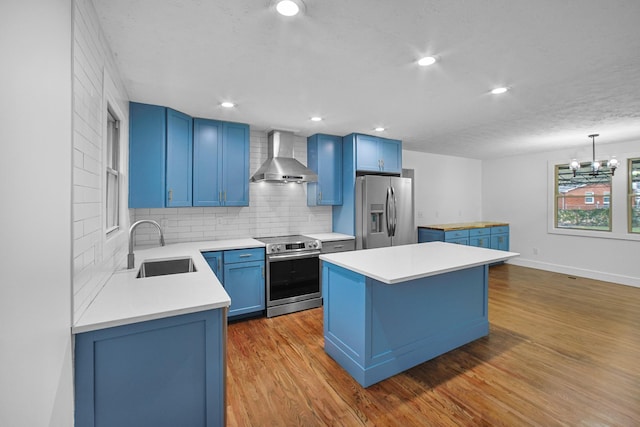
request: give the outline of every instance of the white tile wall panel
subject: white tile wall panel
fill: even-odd
[[[114,269],[124,262],[127,248],[126,231],[121,231],[108,239],[103,228],[104,201],[103,174],[105,167],[103,157],[103,139],[102,134],[104,109],[103,78],[105,71],[113,79],[118,93],[112,95],[120,102],[119,109],[124,114],[128,114],[127,95],[118,73],[111,51],[102,33],[96,13],[90,0],[78,0],[74,2],[73,53],[73,143],[74,147],[73,200],[74,241],[73,246],[73,303],[74,319],[82,313],[98,292]],[[125,228],[129,221],[123,220]]]

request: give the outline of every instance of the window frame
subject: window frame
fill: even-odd
[[[633,166],[635,162],[640,169],[640,157],[632,157],[628,158],[627,165],[627,232],[632,235],[640,235],[640,226],[637,231],[633,231],[633,210],[636,209],[640,210],[640,178],[637,182],[637,184],[635,191],[633,187],[634,182],[633,177]]]
[[[102,202],[100,218],[106,253],[117,250],[122,238],[126,238],[129,221],[127,213],[128,184],[127,180],[128,154],[128,101],[122,97],[114,81],[105,66],[103,70],[103,90],[101,114],[102,118],[102,170],[101,174],[102,190],[101,198]],[[118,143],[117,152],[110,154],[117,156],[119,170],[117,172],[118,189],[117,202],[118,227],[107,227],[107,174],[110,155],[107,151],[109,145],[107,141],[108,137],[109,113],[119,122]]]
[[[106,153],[105,168],[106,172],[105,179],[105,208],[104,212],[105,218],[104,224],[105,228],[105,233],[108,235],[120,228],[120,195],[122,186],[120,176],[120,171],[121,167],[120,158],[121,143],[120,138],[120,120],[114,110],[109,101],[107,101],[106,116],[105,147]],[[115,180],[115,187],[110,185],[113,180]],[[114,221],[110,222],[110,217],[114,217]],[[112,128],[111,122],[114,124]]]
[[[593,191],[589,191],[584,193],[584,204],[587,205],[591,205],[595,204],[595,194]]]
[[[609,209],[611,209],[611,231],[607,232],[596,230],[580,229],[557,227],[557,208],[558,198],[556,183],[557,166],[568,166],[568,158],[575,157],[571,152],[560,157],[547,158],[547,234],[583,237],[601,238],[617,240],[640,241],[640,233],[630,233],[629,228],[628,201],[629,197],[627,189],[629,162],[624,160],[631,158],[640,158],[640,151],[632,151],[630,152],[600,153],[599,157],[604,158],[614,155],[621,160],[614,176],[612,177]]]

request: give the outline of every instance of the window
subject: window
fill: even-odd
[[[107,233],[118,229],[119,225],[119,188],[120,184],[119,176],[120,161],[119,157],[120,147],[119,122],[114,113],[108,107],[107,115],[106,168],[106,210],[105,214],[106,222],[106,229]]]
[[[629,220],[628,229],[629,233],[640,233],[640,158],[636,158],[634,159],[629,159],[628,164],[629,177],[628,182],[628,216]]]
[[[610,207],[611,193],[611,176],[606,176],[602,174],[590,175],[591,162],[582,163],[578,172],[575,177],[568,165],[555,165],[555,227],[561,229],[571,229],[605,231],[611,231],[611,211]]]
[[[584,203],[587,204],[594,204],[594,192],[590,191],[586,191],[588,192],[585,192],[585,198]]]

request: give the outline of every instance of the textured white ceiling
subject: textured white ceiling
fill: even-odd
[[[380,135],[403,140],[405,149],[482,159],[590,145],[589,133],[600,133],[599,143],[640,140],[640,0],[305,0],[306,14],[288,19],[275,13],[268,0],[93,0],[132,101],[170,106],[193,116],[245,122],[259,129],[284,128],[305,136],[319,132],[342,135],[354,132],[373,134],[376,125],[388,128]],[[437,64],[424,68],[416,65],[416,60],[427,54],[439,57]],[[501,96],[488,94],[491,88],[505,85],[512,89]],[[232,111],[218,106],[223,99],[238,103]],[[314,114],[325,118],[321,123],[308,120]]]

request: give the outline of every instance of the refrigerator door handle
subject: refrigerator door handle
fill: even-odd
[[[391,189],[391,193],[393,204],[393,209],[392,228],[392,232],[391,236],[395,236],[396,232],[397,224],[397,200],[395,190],[392,185]]]
[[[392,236],[392,230],[390,221],[391,217],[391,205],[392,201],[391,199],[392,195],[391,190],[392,192],[391,187],[387,187],[387,191],[385,205],[385,218],[387,234],[389,237]]]

